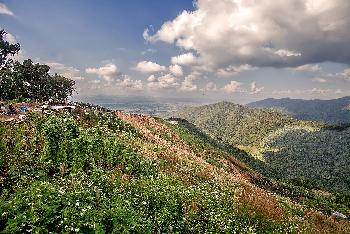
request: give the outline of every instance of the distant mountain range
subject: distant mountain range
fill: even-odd
[[[279,110],[268,108],[254,108],[227,102],[195,107],[188,107],[171,114],[172,117],[185,119],[211,137],[220,142],[245,151],[252,156],[239,158],[244,162],[267,176],[284,180],[305,178],[314,182],[321,188],[332,191],[350,191],[350,160],[349,156],[350,148],[350,129],[347,125],[339,126],[333,126],[315,121],[305,121],[294,118]],[[333,106],[335,110],[341,110],[340,104]],[[328,112],[332,105],[328,104]]]
[[[275,108],[284,111],[294,117],[303,120],[313,120],[320,121],[331,124],[350,123],[350,96],[341,98],[329,100],[312,100],[292,99],[288,98],[278,99],[271,98],[247,104],[247,106],[251,107],[268,108]]]

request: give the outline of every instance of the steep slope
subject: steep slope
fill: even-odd
[[[173,116],[186,119],[193,124],[215,139],[246,151],[250,156],[239,157],[241,160],[268,176],[278,179],[295,180],[310,180],[317,187],[332,191],[349,193],[350,189],[350,157],[349,159],[350,145],[349,128],[345,126],[343,127],[331,127],[315,122],[300,121],[292,118],[276,110],[271,109],[253,108],[246,107],[225,102],[199,107],[190,107],[178,112],[170,114]]]
[[[300,233],[341,233],[348,232],[350,227],[348,220],[338,220],[329,213],[332,209],[347,213],[350,209],[341,203],[329,203],[328,209],[323,209],[326,199],[332,196],[332,201],[337,200],[330,194],[326,197],[320,193],[309,192],[305,194],[298,190],[292,193],[305,197],[298,205],[288,198],[272,192],[284,187],[257,174],[235,158],[233,154],[217,146],[202,135],[198,134],[179,124],[175,125],[160,119],[145,116],[125,114],[121,112],[113,113],[97,107],[84,105],[71,115],[63,114],[47,116],[33,115],[23,122],[0,122],[1,189],[0,194],[0,230],[5,233],[26,232],[56,232],[159,233],[285,233],[286,231]],[[283,190],[294,191],[291,186]]]
[[[350,123],[350,111],[348,108],[350,104],[350,97],[344,97],[339,99],[327,100],[313,100],[291,99],[290,98],[276,99],[271,98],[247,104],[247,106],[251,107],[270,108],[274,108],[279,109],[286,112],[296,118],[303,120],[314,120],[332,124],[346,123]]]

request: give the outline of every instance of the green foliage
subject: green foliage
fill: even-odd
[[[3,70],[0,82],[0,95],[1,99],[9,100],[16,99],[48,100],[51,99],[55,101],[63,101],[73,94],[75,82],[72,80],[56,74],[52,77],[49,73],[50,67],[46,65],[42,65],[38,63],[35,64],[29,59],[22,62],[24,63],[15,62],[12,68]]]
[[[229,171],[229,167],[222,165],[221,161],[223,158],[242,170],[249,172],[253,183],[263,189],[289,198],[302,204],[309,208],[320,210],[330,215],[335,211],[339,211],[345,214],[350,214],[350,202],[348,194],[333,193],[326,193],[316,190],[321,188],[316,181],[317,180],[300,177],[293,177],[292,179],[278,180],[260,175],[242,163],[242,161],[247,163],[255,168],[266,172],[267,168],[261,161],[254,159],[246,153],[230,145],[222,143],[216,141],[200,130],[194,125],[183,119],[171,119],[177,121],[177,125],[168,124],[168,126],[175,130],[187,144],[189,144],[194,151],[209,163]],[[307,168],[303,168],[301,171],[305,172]],[[274,177],[271,171],[270,176]],[[346,188],[344,191],[348,191]]]
[[[304,129],[285,129],[282,133],[275,136],[263,146],[264,150],[264,155],[266,166],[265,171],[266,175],[281,179],[285,179],[304,178],[303,184],[307,186],[311,183],[316,187],[330,191],[347,193],[350,189],[350,160],[349,156],[350,148],[350,128],[342,131],[323,129],[316,131],[308,131]]]
[[[39,101],[46,101],[50,99],[58,102],[67,100],[67,98],[73,94],[74,90],[75,81],[56,74],[52,76],[49,74],[50,66],[44,65],[38,63],[34,64],[29,58],[22,63],[13,61],[11,57],[19,52],[20,46],[18,43],[12,44],[5,40],[6,31],[0,29],[0,100],[23,100],[27,99]]]
[[[208,135],[221,143],[221,147],[228,143],[231,147],[225,147],[238,158],[254,169],[262,172],[265,176],[277,179],[293,179],[304,178],[314,184],[314,188],[320,188],[328,191],[346,193],[350,190],[349,157],[350,147],[349,129],[347,125],[337,126],[329,126],[314,122],[305,122],[294,119],[278,111],[270,109],[256,109],[225,102],[199,107],[186,108],[172,115],[186,119]],[[245,154],[241,152],[233,147],[237,147],[248,152]]]
[[[0,123],[1,188],[0,197],[0,232],[7,233],[40,232],[127,233],[236,233],[252,232],[259,233],[285,233],[285,229],[294,231],[297,227],[294,221],[276,221],[258,212],[252,215],[234,200],[239,185],[231,183],[214,183],[203,180],[195,184],[184,183],[174,175],[167,175],[158,170],[157,162],[143,157],[123,140],[140,137],[133,128],[119,119],[111,117],[109,113],[102,113],[91,107],[87,111],[91,114],[94,124],[77,113],[74,117],[67,115],[52,115],[47,117],[36,115],[29,116],[27,121],[20,123]]]
[[[18,53],[20,49],[20,45],[18,43],[14,44],[12,44],[5,40],[5,37],[6,33],[3,29],[1,30],[0,31],[0,67],[1,69],[10,65],[12,61],[13,60],[9,59],[9,56],[12,56]]]
[[[263,109],[256,110],[242,106],[227,102],[220,102],[220,103],[198,107],[189,107],[172,114],[172,116],[188,120],[188,121],[204,131],[210,136],[222,142],[229,143],[233,145],[254,146],[259,145],[262,139],[281,127],[294,124],[296,121],[288,116],[278,111]]]

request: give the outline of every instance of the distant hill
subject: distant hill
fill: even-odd
[[[298,120],[278,110],[269,108],[252,108],[227,102],[195,107],[187,107],[180,111],[170,114],[174,117],[186,119],[207,134],[220,142],[225,143],[245,151],[252,156],[239,158],[267,176],[284,180],[312,180],[315,186],[332,191],[345,192],[350,190],[350,160],[349,156],[350,148],[350,128],[346,126],[330,126],[317,122]]]
[[[179,111],[169,114],[170,116],[182,118],[187,120],[206,132],[211,136],[221,141],[234,145],[252,146],[253,145],[258,146],[264,137],[268,136],[271,133],[287,125],[299,125],[301,122],[289,116],[281,111],[272,109],[257,109],[244,106],[228,102],[219,102],[219,103],[195,107],[188,107],[184,108]]]
[[[303,120],[314,120],[332,124],[346,123],[350,123],[350,96],[341,98],[329,100],[313,100],[293,99],[287,98],[279,99],[275,99],[271,98],[247,104],[248,107],[276,108],[284,111],[296,118]]]

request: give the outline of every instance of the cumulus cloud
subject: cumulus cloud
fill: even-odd
[[[312,79],[312,81],[321,83],[325,83],[333,81],[340,80],[350,81],[350,68],[347,68],[342,71],[335,73],[322,74],[320,77],[316,77]]]
[[[228,77],[233,76],[245,71],[254,70],[257,68],[245,63],[244,65],[237,66],[233,66],[231,65],[225,68],[219,69],[218,68],[217,75],[220,77]]]
[[[132,80],[129,76],[125,75],[121,78],[123,79],[118,79],[116,82],[117,87],[129,89],[134,90],[141,90],[143,89],[143,85],[141,80]]]
[[[280,49],[274,52],[274,53],[280,56],[281,57],[291,57],[299,56],[303,55],[299,52],[292,51],[284,49]]]
[[[305,72],[316,72],[321,71],[321,67],[317,64],[307,64],[299,66],[293,69],[296,71]]]
[[[166,67],[150,61],[140,61],[135,68],[135,70],[136,70],[143,73],[151,73],[163,71],[166,71]]]
[[[147,80],[148,81],[147,86],[148,88],[153,89],[162,89],[177,88],[179,85],[178,81],[177,83],[177,78],[175,77],[171,74],[166,74],[157,78],[155,75],[151,75]]]
[[[15,15],[5,4],[1,3],[0,4],[0,14],[8,15],[13,16]]]
[[[184,11],[174,19],[164,23],[158,31],[151,35],[150,31],[146,29],[143,37],[150,42],[162,41],[168,43],[173,43],[182,49],[188,52],[187,57],[194,59],[191,51],[195,51],[198,56],[195,61],[203,67],[210,67],[216,70],[225,68],[231,65],[236,66],[244,64],[249,64],[255,67],[295,67],[328,61],[350,64],[350,49],[348,45],[350,40],[350,19],[349,15],[350,9],[350,1],[346,0],[292,0],[278,1],[271,4],[270,0],[255,1],[251,0],[224,0],[220,1],[204,0],[198,0],[194,12]],[[181,59],[174,58],[172,63],[183,64],[189,63],[180,63]]]
[[[222,90],[228,93],[232,93],[239,92],[240,90],[240,88],[242,85],[243,84],[237,81],[231,81],[231,82],[223,87]]]
[[[350,81],[350,68],[346,69],[342,72],[338,73],[337,72],[334,76],[336,77],[344,80]]]
[[[117,65],[110,63],[101,67],[95,68],[88,68],[84,71],[88,74],[94,74],[101,78],[102,78],[106,81],[113,81],[119,73],[119,69],[118,69]]]
[[[196,57],[192,54],[194,53],[187,53],[172,57],[171,60],[172,64],[188,65],[192,65],[196,64]]]
[[[193,84],[193,81],[197,78],[195,74],[191,74],[187,76],[186,76],[184,80],[181,84],[180,91],[189,92],[198,90],[197,89],[197,85]]]
[[[182,67],[176,64],[175,65],[171,65],[169,66],[169,70],[173,75],[178,76],[183,76],[183,71]]]
[[[203,89],[203,91],[210,91],[208,92],[212,91],[216,91],[217,89],[217,85],[213,82],[208,82]]]
[[[78,81],[79,80],[84,80],[85,78],[80,75],[80,70],[71,66],[68,66],[64,64],[56,62],[45,62],[45,64],[49,66],[53,72],[60,74],[61,74],[65,77]]]
[[[256,82],[252,82],[250,86],[250,94],[256,94],[261,93],[264,89],[264,87],[257,87]]]

